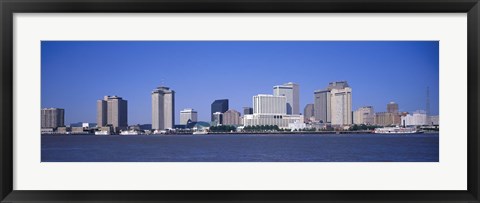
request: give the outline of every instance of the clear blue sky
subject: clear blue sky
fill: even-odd
[[[229,99],[230,108],[242,112],[242,106],[252,106],[252,96],[258,94],[272,94],[272,86],[294,81],[300,85],[300,108],[302,112],[305,105],[313,102],[313,91],[325,88],[329,82],[346,80],[352,88],[353,110],[366,105],[374,106],[376,112],[386,111],[386,104],[391,101],[397,102],[401,111],[413,111],[426,108],[426,87],[430,88],[430,109],[432,115],[438,115],[439,91],[439,45],[437,41],[199,41],[43,41],[41,48],[41,95],[42,107],[56,107],[65,109],[65,124],[76,122],[96,122],[96,101],[106,95],[119,95],[128,101],[128,124],[151,124],[151,92],[156,86],[163,85],[171,87],[176,93],[175,115],[177,124],[179,119],[179,111],[185,108],[195,108],[198,112],[199,120],[209,121],[210,105],[216,99]]]

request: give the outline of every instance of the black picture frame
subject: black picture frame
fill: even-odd
[[[442,201],[457,202],[479,202],[480,195],[479,184],[480,180],[479,159],[479,133],[478,128],[480,124],[478,119],[479,109],[478,97],[479,93],[479,61],[480,55],[479,44],[480,40],[479,29],[480,9],[479,0],[324,0],[165,0],[87,0],[83,1],[75,0],[71,1],[63,0],[0,0],[1,20],[0,34],[1,42],[1,69],[0,144],[0,199],[4,202],[52,202],[56,201],[97,202],[203,202],[298,202],[303,201],[326,202],[370,202],[374,201],[391,202],[438,202]],[[13,13],[63,13],[130,13],[155,12],[178,13],[223,13],[227,12],[242,13],[253,13],[257,12],[274,13],[314,13],[318,12],[359,13],[467,13],[468,35],[468,170],[468,189],[464,191],[23,191],[13,190],[13,114],[12,110],[14,105],[13,94]]]

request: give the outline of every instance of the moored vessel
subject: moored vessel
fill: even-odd
[[[385,127],[381,128],[376,128],[374,131],[375,134],[416,134],[423,133],[423,132],[413,127]]]

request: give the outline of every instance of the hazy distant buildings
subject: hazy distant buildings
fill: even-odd
[[[223,113],[222,124],[225,125],[239,125],[241,124],[240,117],[241,116],[240,112],[239,112],[235,110],[231,109]]]
[[[229,108],[229,103],[228,99],[222,99],[218,100],[215,100],[211,105],[211,121],[214,121],[214,113],[218,112],[222,113],[226,112]]]
[[[252,114],[253,114],[253,108],[251,107],[243,107],[243,115]]]
[[[359,125],[359,124],[372,125],[374,124],[374,110],[372,106],[367,106],[359,108],[353,113],[353,123]]]
[[[41,128],[55,128],[65,126],[64,123],[64,109],[58,108],[45,108],[41,109]]]
[[[152,129],[157,130],[172,129],[174,126],[174,122],[175,118],[174,114],[175,104],[175,91],[171,90],[169,87],[165,87],[161,86],[153,90],[151,94],[152,98]]]
[[[286,114],[290,115],[294,114],[296,115],[300,114],[299,107],[299,85],[291,82],[282,85],[278,85],[273,87],[273,95],[276,96],[285,96],[286,98]]]
[[[121,97],[115,96],[104,96],[104,100],[97,100],[97,126],[102,127],[109,125],[113,126],[116,132],[117,131],[128,127],[127,121],[128,122],[127,100],[123,100]]]
[[[394,102],[391,102],[387,104],[387,112],[390,113],[398,114],[399,113],[399,109],[398,104]]]
[[[348,125],[352,123],[352,112],[351,108],[352,104],[352,90],[346,81],[341,81],[337,82],[331,82],[327,88],[323,90],[318,90],[314,92],[314,110],[315,120],[324,123],[330,123],[333,125]]]
[[[439,125],[439,116],[437,115],[435,116],[429,116],[428,122],[429,120],[429,125]]]
[[[304,109],[304,121],[307,123],[315,120],[314,113],[314,104],[307,104]]]
[[[197,122],[197,116],[198,118],[197,111],[194,110],[190,108],[189,109],[185,109],[181,111],[180,112],[180,125],[186,125],[190,119],[191,122]]]

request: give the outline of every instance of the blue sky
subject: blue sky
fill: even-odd
[[[43,41],[41,48],[41,97],[42,107],[56,107],[65,109],[65,124],[76,122],[96,122],[96,101],[106,95],[119,95],[128,101],[128,124],[144,124],[151,123],[151,90],[160,85],[165,85],[176,91],[175,116],[178,124],[180,110],[192,107],[198,111],[199,120],[209,121],[210,104],[216,99],[229,99],[230,108],[242,112],[242,106],[252,106],[252,96],[258,94],[272,94],[272,86],[294,81],[300,85],[300,108],[302,112],[306,104],[313,103],[313,91],[325,88],[329,82],[347,80],[352,89],[353,110],[366,105],[374,106],[376,112],[386,111],[387,102],[394,101],[398,103],[400,111],[413,111],[426,108],[426,87],[430,88],[430,110],[432,115],[438,115],[439,91],[439,45],[437,41]]]

